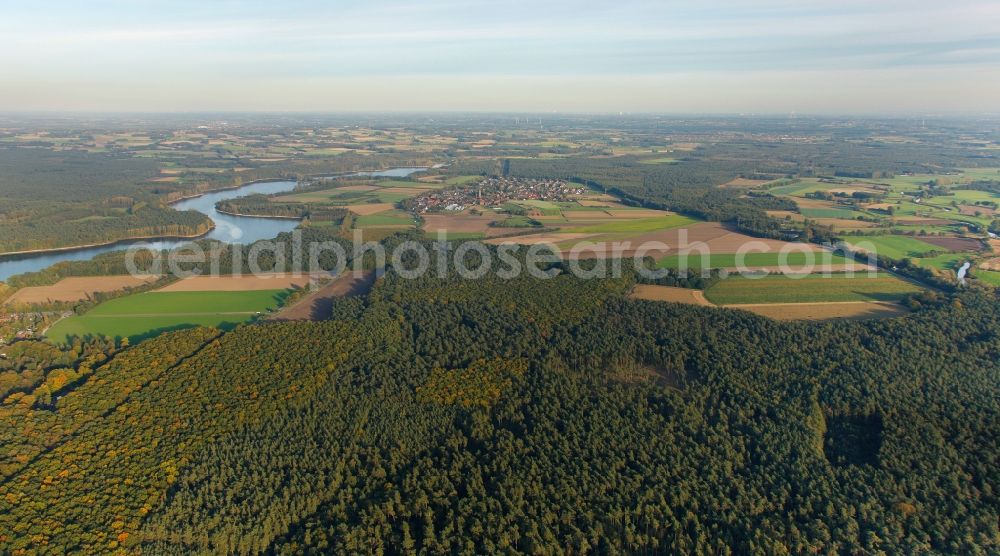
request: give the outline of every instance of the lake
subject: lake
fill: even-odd
[[[250,184],[239,188],[208,193],[201,196],[182,200],[171,205],[175,210],[195,210],[207,215],[214,223],[215,228],[203,238],[212,239],[227,243],[247,244],[266,239],[271,239],[283,232],[288,232],[298,227],[298,220],[225,215],[216,211],[215,204],[220,201],[256,194],[272,194],[292,191],[297,183],[293,181],[269,181]],[[59,262],[89,260],[101,254],[122,249],[129,244],[142,244],[154,250],[172,249],[190,242],[190,240],[167,240],[145,241],[120,242],[111,245],[17,256],[0,257],[0,281],[6,281],[9,277],[23,273],[39,271]],[[348,174],[354,176],[387,177],[404,177],[427,168],[419,167],[405,167],[373,172],[360,172]]]

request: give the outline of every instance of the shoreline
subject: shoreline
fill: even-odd
[[[269,178],[265,179],[260,179],[242,183],[238,185],[207,190],[197,193],[183,196],[173,200],[167,201],[165,205],[170,206],[179,203],[183,201],[201,197],[209,194],[235,190],[245,187],[261,183],[273,183],[277,182],[294,181],[297,185],[299,180],[278,178]]]
[[[230,216],[253,218],[271,219],[292,220],[303,221],[305,217],[270,215],[264,215],[246,214],[226,211],[216,208],[215,209],[216,212]]]
[[[141,236],[96,243],[59,247],[4,252],[0,252],[0,262],[38,255],[61,253],[69,252],[149,241],[188,240],[196,240],[208,236],[216,227],[213,221],[209,229],[202,233],[190,235],[169,235]],[[211,189],[164,202],[166,206],[171,206],[180,202],[213,193],[236,190],[259,183],[290,182],[300,183],[302,180],[283,178],[265,178],[245,182],[234,186]],[[216,210],[222,214],[240,217],[280,219],[305,220],[301,217],[279,216],[267,216],[233,213]],[[322,177],[309,175],[304,179],[317,179]]]
[[[216,228],[214,221],[207,231],[198,234],[186,235],[167,235],[141,236],[96,243],[69,246],[5,252],[0,252],[0,261],[30,256],[78,251],[95,248],[107,247],[147,241],[196,240],[207,236]],[[170,206],[186,200],[200,197],[212,193],[235,190],[248,186],[260,183],[282,182],[295,180],[277,179],[261,179],[251,181],[234,186],[207,190],[196,194],[188,195],[166,202],[166,206]],[[254,215],[245,215],[220,212],[235,216],[258,217]],[[287,217],[273,217],[277,218],[289,218]]]
[[[88,249],[105,247],[150,241],[191,240],[196,240],[205,237],[215,230],[214,224],[206,231],[201,233],[190,235],[171,235],[141,236],[105,242],[72,246],[8,252],[0,253],[0,262],[9,258],[16,259],[20,257],[65,252],[80,251]]]

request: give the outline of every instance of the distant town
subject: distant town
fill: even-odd
[[[488,178],[475,184],[434,191],[410,199],[403,205],[409,210],[419,213],[439,211],[461,211],[472,206],[495,208],[513,200],[567,201],[571,195],[583,194],[586,189],[582,186],[552,179]]]

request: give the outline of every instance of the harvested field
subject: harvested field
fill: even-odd
[[[380,190],[387,193],[393,193],[409,195],[418,195],[427,191],[428,190],[424,188],[408,187],[387,187]]]
[[[965,204],[959,206],[959,210],[961,214],[969,216],[976,216],[978,212],[980,215],[993,216],[997,215],[998,211],[988,207],[969,205],[963,205]]]
[[[726,308],[746,310],[765,317],[785,321],[794,321],[798,320],[819,321],[839,319],[857,320],[877,318],[888,318],[902,315],[908,312],[905,308],[897,303],[887,302],[863,302],[856,302],[796,303],[762,304],[746,305],[730,305]]]
[[[615,254],[614,246],[616,242],[629,243],[628,249],[618,250],[621,256],[632,257],[640,247],[656,247],[645,250],[645,254],[656,258],[705,246],[712,255],[735,253],[743,246],[753,242],[756,251],[778,252],[790,243],[785,241],[756,238],[733,231],[718,223],[703,222],[686,226],[646,232],[618,233],[599,233],[599,231],[573,232],[571,228],[566,228],[567,233],[544,233],[504,238],[496,238],[486,241],[491,244],[514,243],[529,245],[539,243],[556,244],[565,255],[578,243],[591,242],[595,243],[576,255],[581,258],[605,258]],[[821,251],[820,247],[809,244],[795,243],[796,248],[817,252]],[[652,242],[666,245],[660,247]]]
[[[553,245],[570,240],[581,240],[599,235],[592,233],[542,233],[544,234],[529,235],[501,238],[496,238],[485,241],[487,243],[497,245],[505,243],[514,243],[524,245],[530,245],[547,243]]]
[[[984,245],[979,239],[956,237],[936,237],[926,236],[920,238],[921,241],[943,248],[950,251],[977,251],[984,250]]]
[[[308,295],[295,304],[280,311],[271,318],[271,320],[288,321],[317,321],[328,320],[332,315],[333,299],[340,297],[346,297],[366,294],[375,283],[376,275],[374,271],[367,271],[358,275],[353,272],[346,272],[322,288]]]
[[[567,244],[559,245],[560,253],[564,259],[574,259],[581,260],[592,259],[633,258],[640,251],[633,245],[626,248],[620,245],[616,246],[613,242],[602,243],[598,242],[588,245],[584,242],[568,242]],[[642,251],[642,255],[657,259],[667,254],[666,250],[653,247]]]
[[[743,247],[751,244],[755,246],[755,251],[779,251],[790,244],[790,242],[770,239],[757,238],[736,232],[729,232],[721,236],[709,240],[705,242],[712,253],[736,253]],[[802,250],[819,251],[821,248],[812,244],[796,243],[795,247]]]
[[[160,292],[218,291],[239,291],[278,290],[307,287],[310,282],[310,275],[295,276],[291,274],[262,274],[260,275],[220,276],[199,276],[180,280],[158,290]]]
[[[985,270],[996,271],[1000,271],[1000,257],[996,257],[979,263],[978,267]]]
[[[801,221],[806,218],[802,215],[794,211],[778,210],[769,210],[765,211],[767,215],[772,217],[781,219],[788,218],[792,219],[794,221]]]
[[[373,203],[369,204],[364,204],[334,207],[337,208],[344,208],[355,214],[363,216],[370,215],[393,209],[394,205],[390,203]]]
[[[741,178],[735,178],[730,181],[719,186],[723,188],[753,188],[767,183],[771,180],[756,180]]]
[[[349,185],[335,188],[336,191],[343,191],[364,192],[371,191],[379,189],[379,187],[371,185]]]
[[[654,285],[640,284],[635,286],[630,294],[631,298],[644,300],[672,302],[703,306],[714,306],[706,300],[701,290],[666,286]]]
[[[624,206],[619,203],[612,197],[608,196],[608,199],[602,199],[594,198],[577,200],[577,203],[584,207],[595,207],[618,208],[623,208]]]
[[[13,294],[7,301],[6,305],[26,305],[53,302],[74,302],[88,299],[96,292],[111,292],[140,286],[155,281],[156,276],[136,276],[126,275],[118,276],[73,277],[63,279],[53,285],[22,288]]]
[[[440,230],[457,233],[486,233],[490,229],[490,224],[495,221],[501,220],[506,217],[501,215],[488,213],[480,215],[474,215],[466,213],[453,215],[431,214],[424,215],[424,231],[429,234],[435,234]],[[507,232],[515,230],[507,228]]]
[[[628,237],[625,241],[630,241],[633,247],[637,247],[646,242],[661,242],[668,246],[667,251],[675,251],[689,247],[700,242],[707,242],[733,232],[718,223],[707,223],[698,223],[688,226],[647,232]],[[569,234],[559,234],[568,239],[575,239]]]

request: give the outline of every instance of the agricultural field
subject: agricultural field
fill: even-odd
[[[692,218],[680,215],[671,215],[648,218],[641,218],[635,219],[629,218],[628,212],[618,212],[616,221],[587,226],[571,227],[573,233],[641,233],[673,228],[678,228],[699,222]]]
[[[424,221],[423,228],[425,236],[431,238],[437,238],[439,233],[444,232],[449,239],[478,239],[486,237],[490,233],[499,234],[516,232],[518,228],[506,228],[492,227],[493,222],[507,218],[505,216],[491,211],[485,211],[481,214],[473,214],[467,210],[457,214],[426,214],[422,216]]]
[[[250,320],[258,314],[277,308],[288,293],[286,289],[272,290],[230,291],[198,291],[148,292],[115,299],[99,304],[84,315],[69,317],[58,322],[47,331],[47,337],[58,342],[68,342],[72,337],[103,336],[114,338],[128,338],[133,341],[157,335],[163,331],[202,326],[212,326],[226,329]]]
[[[931,257],[926,257],[913,260],[921,266],[926,266],[940,270],[955,270],[961,266],[965,261],[969,260],[969,255],[958,253],[949,253]]]
[[[22,288],[16,291],[5,303],[9,306],[15,306],[51,303],[84,301],[92,298],[95,293],[107,293],[142,286],[156,280],[155,276],[136,276],[125,275],[121,276],[77,277],[64,278],[55,284],[48,286],[35,286]]]
[[[932,251],[945,251],[943,248],[909,236],[892,235],[869,236],[851,236],[845,239],[848,244],[869,252],[873,250],[879,255],[890,257],[894,259],[915,258]],[[866,242],[871,246],[865,246]]]
[[[312,276],[306,275],[283,274],[270,274],[248,275],[195,276],[179,280],[155,291],[158,292],[227,292],[281,290],[303,288],[310,285]]]
[[[728,309],[738,309],[748,311],[774,320],[791,321],[823,321],[844,319],[857,320],[898,317],[907,313],[907,309],[898,303],[889,301],[825,301],[823,302],[787,302],[738,304],[724,305]],[[708,300],[703,292],[699,290],[675,287],[642,284],[634,286],[629,298],[655,301],[661,301],[711,307],[718,307],[714,303]]]
[[[701,290],[685,288],[644,284],[639,284],[634,287],[629,296],[629,298],[653,301],[663,301],[688,304],[702,306],[714,306],[706,300]]]
[[[852,302],[792,303],[758,304],[754,305],[732,305],[728,308],[744,310],[775,320],[789,321],[865,320],[869,319],[898,317],[907,313],[907,309],[898,303],[886,302],[870,302],[858,301]]]
[[[656,158],[645,158],[640,160],[641,164],[666,165],[672,165],[680,163],[678,159],[670,157],[658,157]]]
[[[720,281],[705,291],[706,298],[714,304],[721,305],[863,301],[893,301],[920,290],[918,286],[883,272],[872,278],[868,273],[858,273],[853,276],[841,275],[826,276],[820,275],[803,275],[799,276],[769,275],[753,278],[735,275]]]
[[[978,269],[973,272],[973,277],[993,286],[1000,287],[1000,271],[993,271]]]
[[[373,214],[358,216],[354,221],[356,227],[411,227],[416,224],[412,215],[406,212],[397,210],[389,210]]]
[[[940,270],[951,270],[960,261],[984,250],[985,231],[997,218],[1000,193],[969,188],[973,182],[1000,180],[1000,168],[965,168],[960,171],[941,174],[905,174],[884,178],[804,178],[772,186],[764,185],[759,189],[796,202],[798,211],[768,211],[772,217],[784,219],[792,226],[803,226],[810,222],[822,226],[829,226],[836,235],[851,232],[868,235],[841,235],[840,239],[855,245],[871,241],[878,254],[898,260],[908,258],[919,265]]]
[[[847,259],[842,256],[827,252],[806,253],[797,251],[788,253],[783,257],[777,252],[754,252],[746,253],[740,262],[737,255],[732,253],[722,254],[713,253],[706,258],[695,252],[687,254],[672,254],[659,260],[656,265],[661,268],[679,268],[683,262],[688,268],[736,269],[739,263],[746,267],[755,269],[767,267],[777,270],[784,257],[785,262],[793,271],[802,268],[816,266],[818,271],[827,268],[835,268],[850,263]]]

